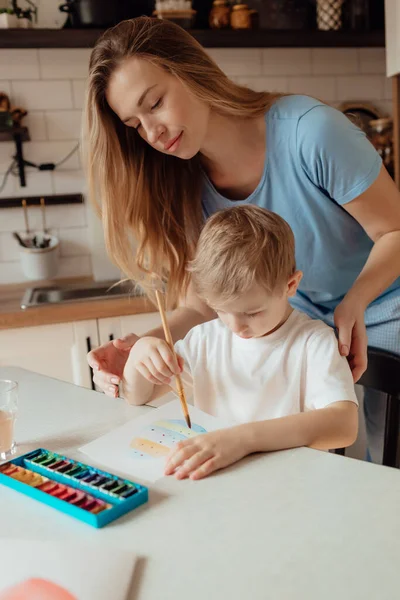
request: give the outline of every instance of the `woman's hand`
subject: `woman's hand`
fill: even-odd
[[[337,329],[340,355],[347,357],[353,376],[354,382],[358,381],[367,368],[367,349],[368,341],[364,318],[364,307],[357,307],[344,299],[337,307],[334,313],[334,321]]]
[[[140,374],[146,379],[152,383],[158,385],[169,384],[173,376],[182,372],[184,363],[183,358],[176,354],[177,359],[166,341],[155,337],[146,336],[139,339],[136,343],[131,352],[130,361]]]
[[[123,338],[119,338],[111,341],[89,352],[87,356],[87,362],[92,368],[94,373],[93,378],[94,383],[107,395],[111,397],[118,397],[118,386],[122,378],[125,365],[130,351],[139,338],[136,334],[129,334]]]
[[[219,469],[226,467],[240,460],[249,453],[244,437],[241,434],[241,426],[237,426],[205,434],[201,434],[195,437],[179,442],[175,445],[167,459],[165,471],[165,475],[170,475],[175,474],[176,479],[183,479],[187,477],[193,480],[200,479]]]

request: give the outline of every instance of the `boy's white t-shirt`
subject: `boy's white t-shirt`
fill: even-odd
[[[176,351],[185,359],[185,369],[191,373],[194,385],[194,404],[207,413],[239,423],[276,418],[325,407],[334,402],[347,400],[358,404],[350,368],[345,357],[341,357],[338,350],[338,344],[334,331],[321,321],[313,320],[304,314],[294,310],[286,321],[278,330],[262,338],[243,339],[236,335],[218,319],[194,327],[184,338],[175,344]]]

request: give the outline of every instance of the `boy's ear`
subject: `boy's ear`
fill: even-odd
[[[289,278],[288,282],[287,293],[288,297],[293,297],[296,293],[301,280],[303,276],[303,275],[302,271],[298,270]]]

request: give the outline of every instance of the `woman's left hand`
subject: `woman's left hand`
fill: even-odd
[[[367,349],[368,341],[364,317],[364,308],[357,307],[344,299],[337,307],[334,313],[334,321],[338,334],[339,350],[341,355],[347,357],[353,376],[354,382],[358,381],[367,368]]]
[[[182,441],[175,445],[168,458],[165,470],[165,475],[170,475],[175,474],[176,479],[183,479],[187,477],[193,480],[200,479],[219,469],[226,467],[236,462],[248,454],[245,442],[241,433],[241,426],[237,426],[205,434],[201,434],[193,438]]]

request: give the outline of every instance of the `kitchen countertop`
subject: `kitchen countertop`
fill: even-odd
[[[91,319],[146,313],[156,311],[155,307],[144,297],[129,297],[82,301],[71,303],[49,304],[24,310],[20,308],[21,300],[26,289],[30,287],[41,287],[77,283],[87,284],[93,282],[92,278],[85,277],[70,279],[22,283],[5,285],[0,285],[0,330],[13,328],[34,326]]]
[[[307,448],[299,448],[280,452],[256,454],[201,481],[180,481],[168,476],[149,485],[149,502],[100,530],[96,529],[1,485],[0,493],[0,530],[2,539],[59,540],[78,544],[88,541],[109,549],[116,547],[139,556],[129,600],[213,600],[250,598],[254,600],[393,600],[399,596],[400,574],[398,559],[400,552],[400,479],[398,470]],[[20,407],[16,427],[17,451],[24,453],[38,447],[44,447],[90,464],[94,462],[79,452],[78,448],[110,430],[153,409],[145,406],[129,406],[121,399],[112,399],[102,394],[13,367],[0,368],[0,377],[17,380],[19,384]]]

